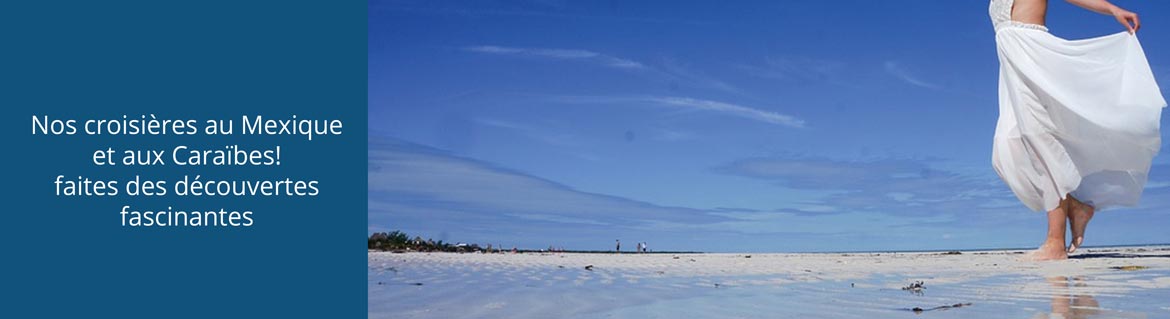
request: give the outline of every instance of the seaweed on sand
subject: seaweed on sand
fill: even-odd
[[[926,288],[923,281],[916,281],[918,282],[913,282],[909,285],[900,289],[905,290],[919,292]]]
[[[915,312],[916,314],[921,313],[926,311],[945,310],[963,307],[972,305],[972,303],[956,303],[958,304],[938,306],[931,308],[924,309],[919,307],[915,307],[908,310]]]

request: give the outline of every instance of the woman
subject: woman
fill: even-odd
[[[1135,32],[1141,27],[1137,15],[1103,0],[1067,0],[1090,11],[1114,16],[1128,31],[1096,38],[1068,41],[1051,35],[1044,25],[1047,0],[991,0],[990,13],[996,32],[997,49],[1001,66],[999,84],[1000,107],[993,149],[993,164],[998,174],[1028,208],[1048,213],[1048,233],[1046,241],[1030,256],[1035,260],[1064,259],[1083,244],[1086,226],[1096,210],[1114,206],[1135,206],[1146,182],[1152,158],[1160,149],[1159,125],[1161,110],[1166,104],[1153,77]],[[1071,229],[1073,239],[1066,248],[1065,229],[1067,222]]]

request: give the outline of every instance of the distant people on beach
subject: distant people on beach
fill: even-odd
[[[636,253],[647,253],[648,251],[648,244],[645,242],[639,242],[637,243],[636,244]]]
[[[616,242],[615,253],[619,253],[620,255],[621,248],[621,244],[620,239],[617,239]]]

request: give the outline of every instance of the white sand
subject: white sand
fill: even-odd
[[[965,317],[990,315],[1013,317],[1050,314],[1076,316],[1080,310],[1110,317],[1137,316],[1170,317],[1166,300],[1170,300],[1170,247],[1134,247],[1105,249],[1083,249],[1070,260],[1051,262],[1022,262],[1018,251],[967,252],[957,255],[931,253],[722,254],[540,254],[368,253],[368,305],[370,317],[476,318],[487,317],[713,317],[804,316],[821,317],[916,316],[910,309],[971,302],[970,306],[932,311],[930,315]],[[899,289],[914,281],[924,281],[927,288],[918,294]],[[1139,265],[1136,270],[1116,268]]]

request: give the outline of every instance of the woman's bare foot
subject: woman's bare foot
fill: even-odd
[[[1024,256],[1023,260],[1032,261],[1064,260],[1068,258],[1063,242],[1059,242],[1048,240],[1036,250]]]
[[[1030,261],[1062,260],[1068,258],[1065,245],[1068,214],[1071,196],[1067,196],[1066,199],[1060,201],[1057,207],[1051,210],[1047,213],[1048,227],[1047,235],[1045,241],[1038,249],[1027,255],[1022,259]]]
[[[1072,253],[1083,244],[1085,231],[1088,223],[1093,217],[1095,210],[1092,206],[1084,203],[1070,196],[1070,201],[1068,217],[1070,224],[1072,239],[1067,249],[1067,253]]]

